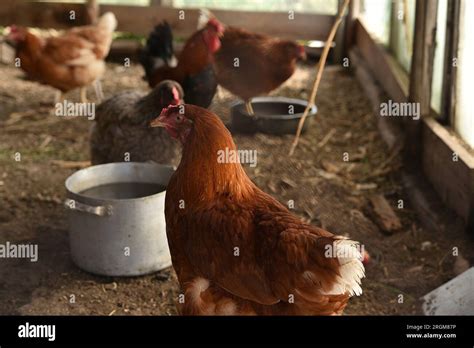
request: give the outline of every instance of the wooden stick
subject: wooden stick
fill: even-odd
[[[60,167],[66,169],[80,169],[85,168],[91,166],[91,162],[89,161],[74,161],[56,160],[52,160],[51,162],[52,164]]]
[[[307,106],[304,112],[302,117],[299,122],[297,131],[289,153],[290,157],[293,154],[298,144],[304,123],[309,112],[312,107],[315,103],[317,93],[330,48],[336,34],[338,28],[341,22],[342,22],[343,16],[351,0],[345,0],[343,5],[335,21],[331,30],[320,59],[316,67],[317,71],[317,74]]]

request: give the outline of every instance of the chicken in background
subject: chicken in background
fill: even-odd
[[[163,22],[155,26],[154,30],[148,36],[145,46],[139,55],[139,60],[145,71],[145,79],[147,80],[151,78],[153,72],[159,68],[165,66],[171,67],[172,68],[177,66],[177,59],[174,54],[172,33],[170,25],[165,20]]]
[[[217,85],[216,79],[212,65],[214,55],[219,49],[221,45],[219,38],[222,34],[223,27],[218,23],[211,20],[208,25],[194,33],[187,41],[178,57],[178,63],[176,67],[167,66],[163,66],[155,70],[148,75],[148,81],[151,88],[160,82],[167,79],[173,80],[178,82],[182,85],[185,95],[185,99],[186,103],[207,107],[211,104],[213,98],[216,91]]]
[[[134,91],[123,92],[105,101],[96,108],[95,123],[92,128],[90,144],[91,161],[93,165],[114,162],[122,162],[126,160],[140,162],[151,160],[163,164],[177,164],[180,152],[179,146],[166,135],[164,130],[150,128],[149,123],[163,108],[169,105],[177,105],[182,102],[183,90],[177,82],[166,80],[157,85],[150,93],[146,94],[142,92]]]
[[[170,106],[162,111],[159,117],[151,122],[151,127],[164,127],[172,137],[178,139],[183,145],[182,157],[178,168],[168,184],[165,205],[167,235],[174,266],[185,297],[179,312],[185,315],[332,315],[342,313],[350,296],[362,294],[361,283],[364,273],[360,250],[354,242],[303,222],[275,199],[261,190],[251,181],[238,161],[220,161],[218,155],[222,152],[236,153],[237,149],[230,134],[218,116],[205,109],[191,105],[184,105],[184,113],[181,107]]]
[[[105,65],[104,60],[109,51],[112,40],[112,35],[117,25],[117,21],[113,13],[105,13],[99,20],[97,24],[93,25],[73,28],[56,37],[43,38],[22,27],[12,26],[6,40],[16,49],[16,55],[20,60],[20,66],[26,73],[28,77],[39,82],[56,88],[60,92],[56,99],[61,100],[64,93],[77,88],[81,88],[81,101],[87,101],[86,92],[86,87],[97,81],[105,73]],[[101,93],[97,89],[99,100]]]
[[[255,115],[251,102],[252,98],[260,95],[267,94],[278,87],[294,74],[296,67],[296,62],[301,59],[307,59],[304,47],[296,42],[272,37],[247,31],[243,29],[229,26],[225,28],[221,41],[221,48],[215,53],[214,65],[218,84],[225,88],[235,95],[244,100],[248,115]],[[210,18],[211,26],[218,22],[216,18]],[[209,11],[203,11],[203,16],[210,15]],[[236,57],[239,61],[236,67]]]

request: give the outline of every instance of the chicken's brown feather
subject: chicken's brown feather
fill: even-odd
[[[265,314],[339,314],[346,304],[353,287],[357,288],[362,275],[357,272],[353,279],[344,274],[340,259],[325,255],[328,246],[332,247],[344,239],[302,222],[283,205],[254,185],[247,176],[239,163],[218,163],[216,159],[218,149],[236,150],[235,144],[220,120],[209,111],[193,106],[185,105],[185,114],[193,123],[193,129],[185,143],[181,163],[168,185],[165,208],[167,232],[171,252],[180,283],[193,294],[182,311],[187,314],[218,314],[216,305],[225,298],[230,299],[236,314],[244,313]],[[201,278],[210,283],[201,292],[192,283]],[[355,260],[358,272],[360,261]],[[191,305],[195,302],[197,307]]]

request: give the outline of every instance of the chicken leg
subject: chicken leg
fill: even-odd
[[[80,99],[82,103],[86,103],[88,102],[87,97],[87,88],[85,87],[81,87],[80,92]]]
[[[245,101],[246,110],[249,116],[254,117],[255,115],[251,102],[251,100],[246,100],[248,101]]]
[[[97,98],[99,102],[103,102],[101,101],[105,98],[104,97],[103,91],[101,83],[99,79],[96,79],[93,84],[96,95]]]

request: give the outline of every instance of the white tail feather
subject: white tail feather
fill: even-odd
[[[204,9],[200,9],[200,14],[198,20],[197,26],[197,30],[199,30],[203,29],[211,18],[214,18],[214,16],[210,10],[203,8]]]
[[[330,290],[324,293],[333,295],[347,293],[351,296],[355,295],[357,296],[362,295],[361,280],[365,275],[365,270],[362,261],[361,253],[356,242],[348,239],[341,239],[334,242],[333,247],[335,248],[334,253],[338,260],[340,265],[339,272],[335,282]]]
[[[116,28],[118,23],[116,18],[114,14],[111,12],[107,12],[101,16],[98,21],[98,25],[106,29],[111,32],[115,31]]]

